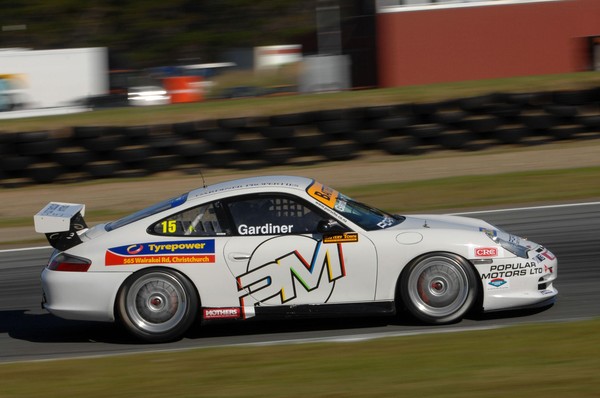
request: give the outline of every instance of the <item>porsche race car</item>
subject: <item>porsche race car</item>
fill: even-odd
[[[42,273],[43,305],[50,313],[67,319],[120,322],[135,336],[147,342],[164,342],[180,339],[195,321],[240,320],[297,316],[323,316],[385,314],[395,315],[405,309],[420,321],[432,324],[457,322],[473,309],[491,311],[546,305],[554,301],[557,291],[553,285],[557,275],[557,258],[545,247],[505,232],[482,220],[448,215],[394,215],[358,202],[312,179],[292,176],[264,176],[236,180],[203,187],[159,203],[118,220],[89,227],[84,223],[85,204],[51,202],[34,216],[35,230],[44,234],[55,249]]]

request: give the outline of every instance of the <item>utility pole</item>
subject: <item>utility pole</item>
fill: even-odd
[[[316,11],[318,50],[319,55],[340,55],[342,52],[341,36],[340,17],[340,8],[337,0],[317,0]]]

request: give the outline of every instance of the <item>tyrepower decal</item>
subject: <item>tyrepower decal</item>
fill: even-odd
[[[105,256],[105,266],[148,264],[168,264],[191,263],[215,263],[215,243],[213,239],[201,240],[139,243],[107,249]]]

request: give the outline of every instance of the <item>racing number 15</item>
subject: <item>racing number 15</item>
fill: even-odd
[[[161,222],[162,228],[162,232],[165,233],[171,233],[171,234],[176,232],[176,228],[177,228],[175,220],[166,220]]]

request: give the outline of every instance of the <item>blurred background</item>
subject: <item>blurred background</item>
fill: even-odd
[[[600,34],[600,2],[593,0],[323,0],[297,1],[275,0],[203,0],[143,1],[3,0],[0,18],[0,110],[61,106],[84,102],[95,106],[134,105],[200,101],[207,98],[236,98],[294,92],[314,92],[400,86],[441,82],[598,70],[598,45]]]

